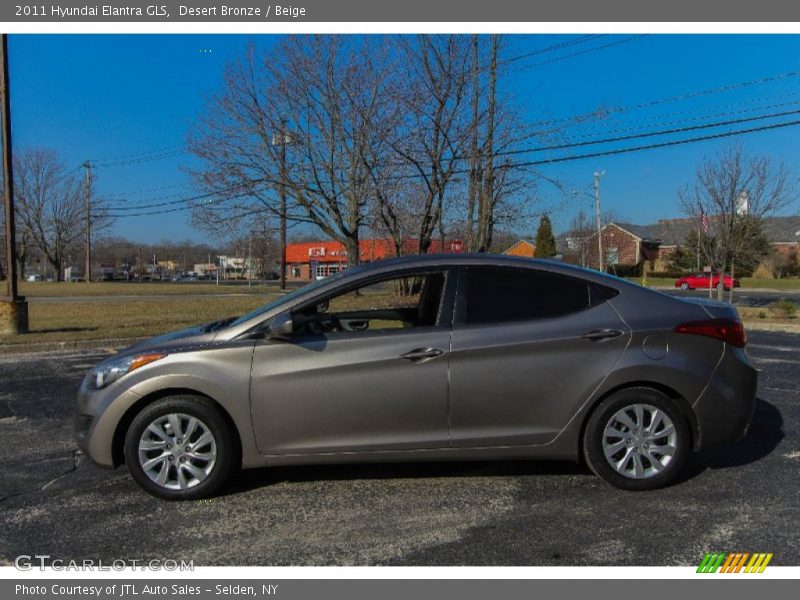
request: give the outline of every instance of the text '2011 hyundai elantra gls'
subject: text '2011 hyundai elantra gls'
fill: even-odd
[[[757,375],[744,350],[746,336],[735,308],[720,303],[671,297],[607,275],[554,262],[485,255],[442,255],[402,258],[373,263],[306,286],[247,315],[162,336],[121,351],[92,370],[82,382],[77,402],[76,433],[80,447],[98,464],[112,468],[126,463],[134,479],[148,492],[167,499],[192,499],[215,493],[236,468],[350,462],[473,459],[584,459],[593,472],[617,487],[636,491],[661,486],[674,479],[693,450],[743,437],[754,410]]]

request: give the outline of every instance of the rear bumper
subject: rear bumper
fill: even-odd
[[[757,373],[743,349],[726,346],[725,352],[708,385],[695,404],[694,409],[697,418],[700,437],[697,447],[703,448],[723,443],[738,441],[746,435],[754,412],[757,386]]]

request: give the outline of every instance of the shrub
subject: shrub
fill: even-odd
[[[795,318],[798,309],[797,305],[793,302],[789,300],[785,299],[781,299],[780,301],[776,302],[773,306],[776,310],[780,312],[785,319],[790,319]]]

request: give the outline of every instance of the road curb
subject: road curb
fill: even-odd
[[[765,331],[772,332],[795,333],[800,333],[800,323],[763,323],[756,321],[744,321],[743,324],[746,331]]]
[[[93,340],[70,340],[55,342],[41,342],[10,344],[3,344],[0,348],[0,356],[67,352],[81,350],[101,350],[114,351],[151,338],[146,337],[101,339]]]

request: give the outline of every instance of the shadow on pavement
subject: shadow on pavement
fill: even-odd
[[[746,436],[738,442],[705,449],[693,456],[684,473],[683,480],[693,477],[707,469],[722,469],[743,466],[760,460],[772,453],[785,435],[783,431],[783,418],[781,412],[773,405],[758,397],[751,425]]]
[[[390,463],[321,465],[305,466],[286,466],[247,470],[236,474],[221,492],[221,496],[244,492],[282,482],[293,482],[394,479],[477,477],[537,476],[546,475],[555,476],[592,475],[588,468],[570,461],[520,461],[463,461],[441,462]]]
[[[585,475],[593,476],[586,466],[568,461],[520,461],[474,461],[350,464],[275,467],[248,470],[238,473],[224,489],[220,495],[235,494],[282,482],[335,481],[343,480],[448,477],[489,477],[554,475],[559,476]],[[685,469],[668,487],[679,484],[695,477],[707,469],[722,469],[743,466],[760,460],[772,453],[784,436],[782,415],[775,406],[759,398],[756,403],[753,419],[747,435],[739,442],[702,450],[691,457]]]

